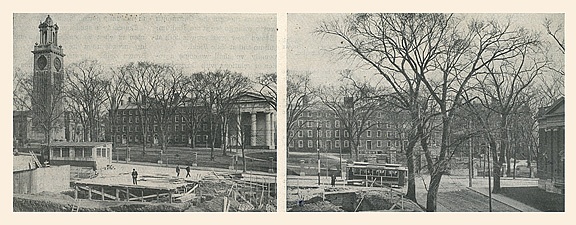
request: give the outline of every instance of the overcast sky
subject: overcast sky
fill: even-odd
[[[326,50],[332,47],[338,46],[341,40],[333,36],[324,36],[314,33],[314,30],[319,27],[322,20],[331,20],[344,17],[349,14],[288,14],[288,20],[287,31],[288,35],[287,62],[287,69],[293,71],[302,73],[307,72],[311,73],[312,80],[316,84],[324,84],[331,83],[337,80],[339,71],[346,69],[353,69],[356,76],[364,77],[374,80],[374,75],[375,71],[370,68],[363,66],[357,61],[353,61],[349,58],[343,59],[338,55],[332,52]],[[456,16],[468,18],[493,18],[503,20],[510,18],[513,25],[525,27],[544,34],[545,30],[543,24],[545,18],[549,18],[555,21],[564,21],[564,14],[460,14]],[[544,40],[551,41],[549,37],[545,35]]]
[[[87,59],[97,60],[107,67],[116,67],[130,62],[147,61],[180,65],[185,71],[194,72],[218,69],[226,69],[251,76],[276,72],[276,14],[251,14],[49,14],[59,28],[58,44],[62,46],[66,55],[64,59],[65,65]],[[32,69],[34,43],[39,42],[38,24],[46,19],[47,14],[14,14],[13,30],[14,68],[19,67],[25,71]]]

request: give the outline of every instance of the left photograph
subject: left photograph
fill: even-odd
[[[277,208],[276,37],[276,14],[45,14],[13,14],[13,212],[275,212]]]

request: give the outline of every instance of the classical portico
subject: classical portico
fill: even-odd
[[[257,93],[246,93],[238,99],[235,104],[236,118],[230,124],[231,145],[240,147],[243,143],[245,148],[257,148],[276,149],[276,112],[269,102]]]

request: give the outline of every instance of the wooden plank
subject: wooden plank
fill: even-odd
[[[155,194],[144,196],[138,196],[128,199],[131,200],[140,200],[145,199],[158,197],[163,196],[167,196],[170,194],[166,193],[161,193],[163,194]]]
[[[92,193],[92,192],[97,194],[101,195],[103,200],[104,200],[104,196],[109,198],[111,199],[115,199],[115,196],[110,195],[96,190],[92,190],[88,185],[88,188],[80,187],[80,189],[88,190],[89,192],[89,196],[91,199]]]

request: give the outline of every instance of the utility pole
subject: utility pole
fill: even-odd
[[[318,179],[318,185],[320,185],[321,173],[320,153],[319,140],[320,125],[318,121],[317,126],[317,144],[316,142],[317,150],[317,165],[318,169],[317,173]]]
[[[490,158],[490,146],[488,143],[487,147],[488,151],[487,153],[488,163],[488,172],[489,190],[489,212],[492,212],[492,197],[491,176]]]
[[[472,187],[473,169],[473,163],[472,152],[473,154],[472,145],[472,137],[470,137],[469,142],[469,176],[469,187]],[[469,122],[469,124],[469,130],[471,127]]]

